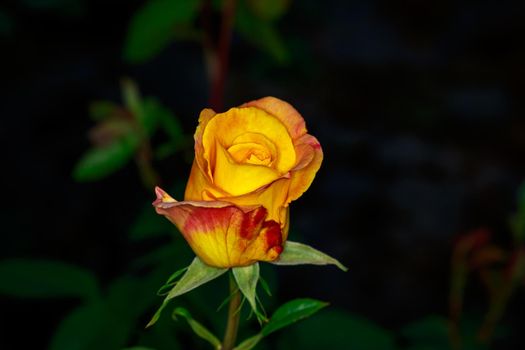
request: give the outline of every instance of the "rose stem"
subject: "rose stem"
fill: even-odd
[[[236,283],[232,275],[230,274],[229,286],[231,295],[229,303],[227,324],[223,342],[221,350],[232,350],[235,345],[238,330],[240,315],[241,295]]]
[[[229,54],[233,27],[235,16],[236,0],[224,0],[222,11],[223,12],[221,29],[218,48],[218,67],[214,67],[215,63],[211,63],[211,82],[210,105],[215,111],[221,111],[223,106],[223,101],[226,78],[228,68]]]

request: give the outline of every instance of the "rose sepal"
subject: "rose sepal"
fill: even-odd
[[[334,265],[345,272],[349,269],[334,258],[308,245],[296,242],[288,241],[285,244],[284,249],[277,260],[271,262],[272,264],[281,265],[300,265],[304,264],[319,265]]]
[[[256,316],[259,322],[267,321],[265,316],[258,311],[257,305],[257,301],[256,288],[259,280],[260,274],[260,270],[259,265],[260,264],[256,263],[251,265],[242,267],[233,267],[232,272],[236,283],[239,289],[249,303],[252,310]]]
[[[159,318],[162,311],[171,299],[184,294],[220,276],[229,270],[229,269],[212,267],[205,264],[196,256],[193,261],[179,281],[175,285],[168,294],[160,307],[147,325],[146,327],[152,326]]]

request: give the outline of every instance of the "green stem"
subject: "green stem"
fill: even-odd
[[[231,296],[229,304],[227,325],[221,350],[232,350],[235,345],[239,324],[240,316],[241,294],[234,279],[230,273],[230,294]]]

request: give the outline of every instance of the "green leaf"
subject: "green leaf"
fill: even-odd
[[[0,293],[12,296],[31,298],[66,297],[77,297],[88,300],[96,299],[99,295],[99,288],[96,279],[92,273],[79,267],[60,262],[41,260],[5,260],[0,263]]]
[[[139,143],[139,139],[137,135],[129,134],[115,140],[107,146],[93,148],[87,151],[81,158],[76,165],[73,172],[73,177],[78,181],[92,181],[97,180],[109,175],[122,167],[132,158]]]
[[[287,241],[285,245],[284,250],[281,254],[278,260],[271,263],[278,265],[299,265],[303,264],[324,265],[332,264],[345,271],[349,270],[337,260],[307,245],[296,242]]]
[[[160,308],[157,311],[146,327],[152,326],[159,318],[162,311],[170,300],[176,297],[186,293],[216,278],[225,273],[229,269],[222,269],[209,266],[205,264],[197,257],[195,258],[183,276],[172,289],[168,294]]]
[[[292,0],[263,0],[265,1],[257,0],[248,0],[247,2],[251,10],[260,18],[264,20],[274,21],[278,19],[284,15],[289,8]]]
[[[181,307],[179,307],[174,310],[172,315],[175,320],[176,316],[180,316],[186,319],[186,320],[196,335],[205,340],[209,342],[215,349],[220,350],[221,348],[221,343],[219,339],[205,327],[197,321],[193,319],[189,311]]]
[[[76,309],[65,318],[61,322],[51,341],[50,350],[111,350],[120,348],[124,346],[132,328],[128,322],[125,322],[110,311],[104,303],[95,303],[82,306]]]
[[[113,102],[107,101],[92,101],[89,106],[89,114],[91,118],[95,121],[102,121],[110,116],[114,115],[115,111],[118,110],[119,106]]]
[[[163,129],[170,138],[171,142],[176,145],[180,145],[183,141],[184,143],[185,138],[182,126],[178,118],[174,115],[167,109],[163,109],[159,111],[159,117],[161,125]]]
[[[155,350],[155,349],[148,347],[138,346],[134,346],[136,347],[131,347],[123,349],[124,350]]]
[[[263,337],[263,335],[262,334],[258,334],[249,338],[248,338],[242,342],[236,347],[235,346],[234,350],[249,350],[255,347],[260,341]]]
[[[240,35],[250,43],[271,56],[278,64],[287,64],[290,60],[290,55],[285,45],[273,23],[263,20],[252,13],[244,6],[240,3],[236,19],[235,26]]]
[[[407,325],[401,330],[401,334],[415,343],[420,343],[433,344],[433,345],[445,347],[449,345],[449,328],[448,321],[446,318],[439,316],[432,315]]]
[[[251,265],[242,267],[236,267],[232,268],[233,275],[240,290],[248,301],[253,311],[257,314],[256,289],[259,278],[259,265],[260,264],[256,263]]]
[[[150,286],[153,284],[150,282],[151,276],[144,278],[138,278],[130,276],[123,276],[111,282],[108,287],[105,301],[110,309],[128,322],[136,323],[141,316],[157,303],[157,298]]]
[[[291,348],[305,350],[332,349],[387,350],[393,350],[397,348],[394,336],[392,333],[385,329],[364,318],[335,309],[331,309],[321,313],[314,318],[309,319],[302,322],[286,332],[286,337],[280,337],[280,341],[277,349],[282,350]]]
[[[270,319],[268,324],[261,330],[261,335],[266,336],[282,328],[312,315],[328,305],[328,303],[312,299],[304,298],[306,299],[296,299],[286,303],[277,309]]]
[[[142,99],[139,89],[136,83],[132,80],[128,78],[123,78],[121,81],[122,98],[127,109],[141,122],[143,112]]]
[[[124,47],[124,59],[130,63],[142,63],[152,58],[162,51],[172,40],[174,36],[174,29],[176,25],[191,23],[196,17],[200,4],[200,0],[150,0],[141,8],[136,12],[130,23]]]

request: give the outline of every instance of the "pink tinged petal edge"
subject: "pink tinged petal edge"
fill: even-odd
[[[292,139],[296,140],[307,132],[305,121],[301,115],[293,106],[286,102],[275,97],[269,96],[263,98],[245,103],[240,107],[256,107],[264,110],[270,114],[278,118],[286,127]]]

